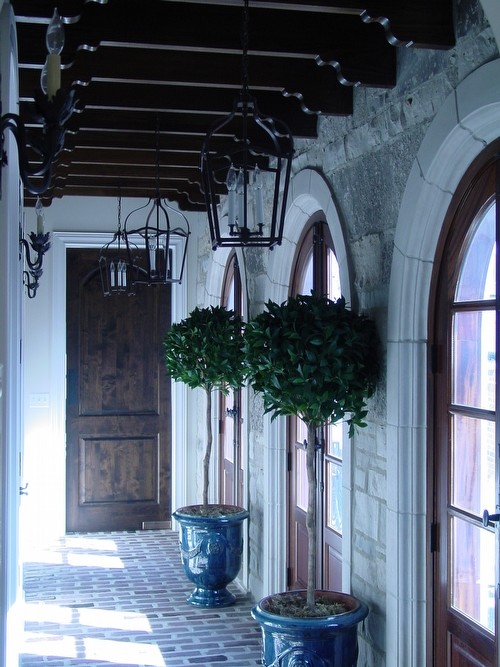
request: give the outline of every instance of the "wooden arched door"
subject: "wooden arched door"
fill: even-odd
[[[317,587],[332,590],[342,590],[342,509],[343,423],[323,426],[317,433],[317,460],[318,494],[317,498],[318,534]],[[288,421],[288,496],[289,500],[288,579],[289,588],[307,588],[307,539],[306,516],[308,490],[304,442],[307,438],[307,430],[300,418],[290,417]],[[335,299],[341,296],[339,269],[327,223],[320,219],[309,226],[299,247],[292,284],[292,294],[309,294],[313,291]]]
[[[429,631],[433,634],[433,663],[435,667],[497,667],[499,663],[498,644],[499,549],[498,544],[498,521],[483,521],[484,510],[494,515],[500,511],[498,472],[499,447],[497,374],[498,362],[498,255],[500,166],[495,156],[484,154],[466,175],[452,202],[443,240],[435,303],[433,374],[434,409],[432,494],[434,509],[433,523],[430,527],[433,573],[433,614]]]

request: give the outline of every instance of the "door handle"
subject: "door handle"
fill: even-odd
[[[488,510],[485,509],[483,513],[483,525],[485,528],[488,527],[489,523],[492,522],[498,522],[500,519],[500,515],[499,513],[493,514],[489,514]]]

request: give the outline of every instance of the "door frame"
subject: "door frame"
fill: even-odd
[[[61,326],[61,322],[66,322],[66,252],[67,248],[100,248],[109,241],[110,232],[104,233],[65,232],[53,231],[52,236],[52,246],[53,260],[52,306],[53,356],[51,385],[54,389],[51,399],[53,407],[52,412],[53,434],[58,443],[57,451],[61,453],[61,460],[63,471],[66,445],[66,405],[65,401],[66,373],[66,327]],[[182,506],[185,502],[187,491],[187,479],[186,446],[176,447],[175,443],[182,443],[186,441],[186,386],[181,383],[172,383],[172,507]],[[186,281],[173,286],[171,297],[172,310],[171,321],[177,321],[183,317],[186,309],[187,295]],[[171,238],[174,265],[178,271],[182,260],[182,243],[181,239]],[[60,534],[64,535],[66,522],[65,503],[61,501],[57,514],[54,518],[58,525]],[[66,476],[64,471],[62,479],[58,479],[60,498],[65,499]]]

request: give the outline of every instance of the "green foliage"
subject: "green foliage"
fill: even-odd
[[[244,384],[246,371],[244,362],[243,321],[234,311],[220,306],[213,306],[205,308],[195,308],[186,319],[172,325],[164,339],[164,361],[168,372],[174,380],[183,382],[191,388],[199,387],[209,391],[217,389],[227,393],[229,387],[238,388]]]
[[[267,309],[247,325],[245,336],[246,358],[250,381],[255,390],[262,393],[266,412],[273,411],[273,418],[279,415],[297,415],[309,426],[316,427],[328,422],[333,423],[347,416],[350,436],[356,427],[365,426],[366,400],[374,391],[378,374],[378,337],[373,321],[348,309],[343,298],[333,301],[317,295],[298,295],[279,305],[271,301],[266,304]]]

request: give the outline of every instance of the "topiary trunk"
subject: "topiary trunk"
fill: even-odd
[[[315,601],[317,558],[317,502],[316,497],[317,493],[316,464],[316,452],[315,448],[316,436],[316,427],[309,424],[307,428],[308,435],[307,437],[306,464],[308,484],[308,505],[306,521],[308,537],[308,569],[307,592],[307,605],[310,609],[314,609]]]
[[[208,505],[209,472],[209,470],[213,439],[211,418],[212,394],[212,389],[208,388],[206,391],[206,437],[207,437],[205,453],[203,461],[203,494],[202,498],[204,507]]]

